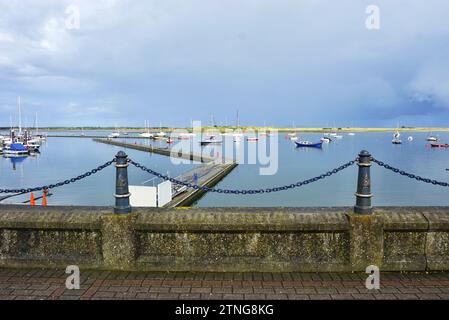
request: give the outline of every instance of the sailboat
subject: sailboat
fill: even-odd
[[[393,136],[392,143],[395,144],[402,144],[402,140],[400,139],[400,135],[399,131],[396,131]]]
[[[156,137],[157,137],[161,138],[166,137],[167,134],[166,133],[162,131],[162,126],[160,122],[160,130],[157,134],[156,132]]]
[[[108,137],[109,138],[118,138],[120,136],[120,132],[117,130],[117,126],[115,126],[115,131],[109,134]]]
[[[238,132],[235,132],[232,134],[233,138],[233,142],[239,143],[241,141],[243,134],[244,133],[241,133],[239,126],[239,112],[237,109],[236,118],[236,131]]]
[[[149,121],[147,120],[145,120],[145,125],[144,123],[145,129],[146,131],[142,133],[138,134],[142,137],[147,138],[152,138],[154,135],[153,134],[149,132]]]

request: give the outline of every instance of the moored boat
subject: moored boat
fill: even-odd
[[[328,137],[322,137],[321,139],[320,137],[320,141],[324,143],[329,143],[333,140]]]
[[[300,142],[295,141],[294,143],[295,143],[297,147],[309,147],[318,148],[322,148],[322,146],[323,142],[314,143],[309,141],[298,141]]]
[[[119,132],[113,132],[107,136],[109,137],[107,138],[117,138],[121,135],[120,134]]]
[[[17,142],[16,143],[12,143],[12,144],[4,148],[3,149],[3,154],[6,156],[20,156],[27,155],[29,154],[29,150],[21,143]]]
[[[246,141],[251,141],[249,142],[253,141],[257,141],[260,139],[257,137],[248,137],[247,136]]]
[[[438,138],[435,136],[429,136],[425,139],[430,142],[434,142],[438,141]]]
[[[432,143],[431,143],[431,147],[436,148],[445,148],[449,147],[449,144]]]
[[[402,144],[402,140],[400,139],[400,135],[399,131],[396,131],[393,136],[392,143],[395,144]]]
[[[202,145],[217,144],[221,144],[222,142],[221,140],[217,140],[216,141],[215,136],[210,136],[209,139],[201,140],[200,143]]]

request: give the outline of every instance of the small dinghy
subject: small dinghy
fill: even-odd
[[[323,137],[319,140],[324,143],[328,143],[332,141],[333,140],[328,137]]]
[[[436,148],[445,148],[449,147],[449,144],[443,144],[435,143],[431,143],[431,147]]]
[[[438,138],[434,136],[430,136],[425,140],[434,142],[438,141]]]
[[[309,141],[298,141],[300,142],[295,141],[296,146],[299,147],[309,147],[318,148],[322,148],[322,146],[323,142],[314,143]]]

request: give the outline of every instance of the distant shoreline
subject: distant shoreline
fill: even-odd
[[[279,132],[309,132],[313,133],[338,132],[344,133],[357,132],[392,132],[396,131],[405,132],[444,132],[449,131],[449,127],[415,127],[393,128],[351,128],[347,127],[341,128],[278,128],[272,127],[250,126],[231,127],[231,126],[226,127],[216,126],[218,127],[205,126],[201,128],[204,131],[208,130],[210,131],[215,130],[223,132],[226,130],[234,130],[238,129],[244,131],[248,130],[263,131],[277,130]],[[127,127],[114,128],[112,127],[104,127],[100,128],[96,127],[43,127],[38,130],[44,132],[73,131],[105,131],[136,132],[142,132],[148,130],[152,132],[159,131],[165,131],[184,130],[191,131],[191,128],[172,128],[166,127],[145,129],[147,128]],[[10,129],[5,127],[0,128],[0,132],[4,132]],[[29,129],[35,131],[34,127]]]

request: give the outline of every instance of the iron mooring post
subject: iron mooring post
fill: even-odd
[[[356,204],[354,208],[354,212],[358,214],[372,214],[373,210],[371,203],[372,194],[371,193],[371,180],[370,175],[371,159],[371,155],[367,150],[362,150],[359,154],[358,162],[357,163],[359,168],[358,173],[357,192],[355,193],[356,199]]]
[[[127,168],[129,164],[128,163],[128,157],[126,153],[122,151],[119,151],[116,156],[116,160],[115,164],[116,170],[116,190],[114,195],[115,201],[114,213],[119,214],[126,214],[131,212],[130,200],[129,199],[131,194],[129,193],[128,178]]]

